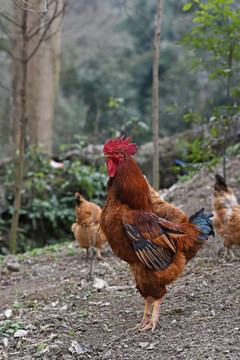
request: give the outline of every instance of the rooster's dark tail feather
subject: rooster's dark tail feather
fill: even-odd
[[[204,208],[203,208],[197,212],[190,217],[189,219],[189,223],[190,223],[197,226],[199,231],[202,234],[197,237],[197,240],[199,240],[199,241],[208,239],[208,238],[211,234],[214,238],[215,235],[214,230],[214,226],[215,226],[211,218],[213,215],[212,213],[208,214],[204,214]]]

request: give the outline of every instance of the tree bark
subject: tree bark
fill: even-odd
[[[48,17],[39,16],[42,21],[46,20],[47,24],[38,24],[35,29],[32,19],[30,22],[29,17],[37,18],[36,13],[32,13],[13,2],[13,11],[16,16],[11,22],[14,31],[18,30],[16,33],[14,45],[12,49],[12,59],[13,63],[12,72],[12,102],[13,110],[11,122],[12,134],[11,133],[12,149],[15,155],[16,150],[19,150],[17,157],[17,173],[15,185],[15,196],[14,207],[9,239],[9,249],[12,254],[16,252],[18,222],[21,203],[21,194],[23,178],[23,166],[25,151],[25,141],[27,136],[28,118],[28,114],[33,115],[31,124],[32,136],[35,140],[35,145],[41,142],[40,134],[41,136],[43,131],[45,135],[43,144],[46,151],[51,152],[51,144],[53,111],[54,107],[53,98],[55,99],[56,87],[58,81],[59,67],[59,58],[56,66],[54,62],[55,57],[51,57],[52,46],[59,50],[59,40],[53,39],[55,32],[59,35],[59,26],[63,12],[63,7],[58,7],[62,0],[58,0],[51,2],[55,6],[53,11],[48,11]],[[47,49],[49,39],[51,46],[41,54],[40,48],[44,40],[48,40],[44,43]],[[41,110],[41,115],[40,119],[37,118],[38,110],[35,118],[32,108],[36,108]],[[55,20],[57,25],[54,29],[49,30]],[[39,5],[39,0],[36,0],[34,5]],[[46,80],[41,83],[39,80],[43,78]],[[30,81],[27,81],[31,74]],[[51,61],[50,67],[47,65]],[[57,69],[55,73],[53,68]],[[41,94],[45,93],[45,97]],[[29,70],[30,61],[31,65]],[[52,69],[47,71],[48,68]]]
[[[60,30],[62,16],[57,16],[53,21],[46,34],[46,39],[41,44],[38,50],[30,60],[29,72],[28,76],[29,80],[28,87],[28,113],[31,120],[29,130],[29,139],[30,145],[42,145],[44,151],[51,155],[52,151],[52,144],[53,122],[55,102],[60,70],[61,37]],[[48,18],[52,18],[58,12],[63,8],[63,0],[58,0],[49,4],[48,13]],[[42,28],[38,35],[31,39],[29,53],[31,53],[32,48],[34,48],[42,35],[44,28]],[[38,19],[38,24],[35,24],[35,27],[41,25]],[[35,19],[31,21],[36,21]]]
[[[21,116],[20,129],[19,150],[18,161],[17,174],[15,194],[14,208],[13,215],[10,232],[9,243],[9,249],[11,253],[16,253],[16,247],[17,231],[19,219],[19,214],[21,202],[21,194],[23,175],[23,165],[25,149],[25,140],[27,124],[26,109],[26,99],[27,77],[27,48],[28,44],[27,35],[27,12],[23,10],[22,19],[22,60],[21,64],[22,72],[21,70],[22,77],[20,102],[21,100]]]
[[[12,14],[15,21],[11,24],[12,28],[12,51],[14,55],[12,59],[11,66],[11,82],[10,105],[11,112],[10,115],[10,128],[9,126],[10,134],[9,138],[10,150],[10,156],[12,157],[16,155],[16,152],[19,148],[20,144],[21,122],[21,93],[23,77],[23,72],[22,63],[18,60],[22,58],[22,52],[23,50],[19,43],[23,44],[22,43],[22,30],[23,18],[24,12],[15,5],[13,5],[12,10]]]
[[[159,187],[159,159],[158,138],[159,126],[158,122],[159,104],[159,97],[158,84],[159,80],[158,76],[159,60],[159,55],[160,33],[161,26],[162,12],[163,0],[158,0],[157,18],[156,23],[155,29],[154,48],[153,76],[153,125],[152,129],[153,133],[153,186],[157,191]]]

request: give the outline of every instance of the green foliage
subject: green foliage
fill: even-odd
[[[154,35],[157,4],[155,0],[126,0],[126,12],[123,2],[112,1],[105,4],[104,13],[111,12],[111,21],[100,21],[102,15],[100,7],[91,13],[91,1],[75,2],[75,10],[79,9],[78,24],[82,15],[83,24],[88,16],[95,19],[91,24],[91,32],[87,31],[88,27],[82,26],[78,34],[72,34],[73,41],[69,45],[70,32],[63,34],[62,68],[54,125],[54,151],[59,143],[68,143],[72,141],[74,132],[78,132],[87,136],[90,143],[102,143],[104,139],[124,131],[129,135],[133,135],[136,142],[140,145],[152,139],[152,76],[153,54],[152,44],[149,38],[153,39]],[[159,115],[160,122],[159,135],[163,136],[179,132],[189,127],[182,117],[167,112],[168,105],[176,102],[180,104],[188,104],[188,108],[203,108],[204,104],[198,102],[202,83],[202,74],[196,71],[189,73],[187,69],[190,64],[193,55],[188,53],[183,45],[176,47],[176,41],[180,41],[184,33],[188,30],[192,15],[182,11],[182,6],[187,2],[183,0],[169,0],[164,2],[162,28],[160,44],[159,83],[159,96],[160,100]],[[72,27],[72,20],[69,13],[65,19]],[[115,103],[119,100],[124,99],[123,103]],[[108,99],[115,99],[113,103]],[[188,95],[191,87],[191,96]],[[112,15],[117,11],[117,16]],[[209,108],[204,110],[208,112]]]
[[[204,140],[200,140],[196,139],[190,144],[188,148],[190,153],[187,157],[187,159],[193,164],[197,166],[192,167],[192,170],[197,170],[204,165],[205,166],[206,166],[212,171],[214,166],[219,162],[219,160],[213,150],[212,144],[213,140],[212,138],[205,138]]]
[[[37,350],[40,351],[44,350],[47,346],[47,344],[46,343],[42,343],[37,346]]]
[[[184,182],[189,180],[193,177],[194,173],[195,172],[190,171],[190,173],[186,175],[180,175],[179,174],[178,179],[180,182]]]
[[[14,309],[17,310],[21,307],[21,304],[20,304],[16,302],[16,303],[13,304]]]
[[[2,337],[8,337],[6,338],[13,336],[14,333],[18,330],[22,328],[23,326],[22,322],[18,321],[14,322],[11,320],[7,319],[3,321],[0,327],[0,333]]]
[[[218,78],[222,80],[221,89],[223,94],[221,106],[216,100],[212,99],[213,108],[209,119],[196,112],[190,110],[186,112],[184,108],[178,108],[182,113],[183,117],[186,121],[201,125],[203,129],[203,133],[207,131],[207,135],[202,138],[194,140],[188,147],[189,153],[187,159],[191,162],[198,165],[191,170],[197,170],[204,162],[211,169],[219,159],[219,149],[224,157],[228,143],[228,131],[231,126],[231,120],[233,115],[239,111],[239,84],[236,80],[240,69],[240,45],[239,41],[240,33],[240,10],[237,4],[234,0],[214,0],[205,1],[195,0],[188,3],[183,7],[183,11],[197,9],[194,14],[193,22],[195,25],[193,29],[186,34],[182,43],[190,46],[190,49],[194,50],[197,56],[192,68],[199,66],[208,74],[209,81],[215,83]],[[208,125],[204,128],[204,124]]]
[[[76,251],[76,249],[74,248],[69,248],[67,254],[67,256],[71,256],[75,255]]]
[[[139,138],[150,131],[149,126],[145,123],[142,121],[140,121],[138,117],[134,116],[132,116],[129,120],[128,117],[128,111],[125,105],[125,100],[122,98],[116,98],[110,97],[109,102],[109,108],[112,110],[113,114],[113,118],[117,119],[120,115],[122,118],[122,126],[118,129],[117,130],[113,127],[110,126],[109,129],[112,135],[119,136],[122,134],[131,134],[137,143]]]
[[[71,225],[75,220],[75,200],[74,195],[76,191],[80,192],[88,199],[100,203],[106,196],[107,171],[105,166],[96,169],[89,165],[85,165],[79,160],[63,160],[63,167],[55,169],[50,166],[49,158],[37,149],[30,148],[27,153],[25,165],[24,186],[21,209],[20,208],[18,251],[24,251],[28,250],[48,244],[53,244],[60,241],[66,241],[66,238],[73,238],[71,231]],[[5,187],[8,194],[9,208],[0,218],[3,225],[4,231],[7,231],[7,224],[9,224],[13,210],[13,194],[12,180],[13,174],[7,166],[1,180]],[[38,255],[38,248],[31,251],[32,256]],[[77,141],[74,148],[78,148],[82,146],[81,141]],[[63,147],[65,151],[67,147]]]
[[[86,310],[84,311],[80,313],[79,313],[78,317],[79,315],[79,318],[85,318],[89,316],[87,315],[89,315],[87,311]]]
[[[233,155],[239,155],[240,153],[240,142],[237,143],[233,145],[228,147],[226,152],[228,156]]]
[[[209,79],[213,79],[220,77],[225,83],[225,103],[229,103],[230,92],[236,96],[239,95],[239,82],[234,80],[240,69],[239,63],[240,57],[240,45],[239,41],[240,33],[240,10],[236,1],[232,0],[222,0],[200,1],[196,1],[198,9],[193,20],[195,26],[184,38],[183,43],[187,44],[197,52],[197,61],[193,66],[200,66],[208,72]],[[193,5],[193,2],[185,5],[183,10],[186,11]]]

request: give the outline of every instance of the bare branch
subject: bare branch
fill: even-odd
[[[129,13],[128,10],[128,8],[126,4],[126,0],[122,0],[122,3],[124,7],[125,11],[125,12],[128,17],[132,22],[134,24],[144,33],[146,37],[150,42],[154,50],[155,46],[154,42],[153,40],[145,30],[143,26],[136,22]]]
[[[20,28],[23,26],[21,24],[16,22],[15,20],[14,22],[14,19],[10,17],[3,13],[0,13],[0,17],[1,16],[7,20],[11,23],[15,25]]]
[[[63,7],[57,14],[55,10],[54,13],[53,15],[49,21],[46,26],[49,28],[49,22],[51,23],[61,15],[62,15],[65,9],[65,5],[63,5]],[[38,26],[35,31],[31,33],[28,37],[28,40],[30,40],[38,34],[42,29],[40,26]],[[56,6],[55,9],[56,10],[58,6],[58,2],[56,2]]]
[[[55,19],[62,14],[63,14],[65,8],[64,4],[63,7],[57,14],[58,3],[56,3],[56,5],[53,16],[51,18],[44,30],[42,35],[34,49],[32,51],[24,61],[26,62],[36,53],[39,48],[41,44],[44,40],[48,30]]]
[[[2,36],[1,37],[3,40],[4,38],[4,36],[5,34],[5,37],[9,39],[9,35],[4,25],[1,20],[0,18],[0,28],[1,28],[3,33],[4,35]]]
[[[148,23],[153,23],[151,18],[138,9],[134,9],[134,11],[143,17],[147,20],[150,22]]]
[[[7,87],[0,82],[0,87],[5,90],[9,92],[11,92],[11,89]]]
[[[22,9],[22,10],[36,13],[40,13],[41,14],[46,13],[48,12],[47,5],[47,0],[43,0],[44,8],[43,10],[36,9],[35,7],[26,1],[24,0],[20,0],[28,7],[22,6],[19,4],[21,3],[16,0],[12,0],[15,4],[17,6]]]
[[[60,30],[60,29],[62,22],[63,19],[60,20],[62,21],[60,21],[58,29],[50,35],[45,37],[43,40],[43,41],[47,41],[54,37]]]
[[[57,33],[57,31],[52,34],[48,36],[46,36],[49,29],[54,20],[58,18],[58,17],[62,15],[65,9],[65,5],[58,11],[59,4],[57,0],[52,0],[50,4],[55,2],[55,8],[53,13],[50,19],[47,23],[43,32],[37,44],[30,54],[25,59],[23,58],[16,57],[12,51],[8,49],[3,49],[6,53],[14,59],[21,62],[28,62],[30,58],[34,55],[39,48],[42,42],[51,38]],[[18,27],[22,27],[20,26],[22,25],[15,21],[10,17],[5,14],[1,13],[0,12],[0,16],[1,16]],[[31,35],[27,37],[27,41],[31,39],[41,31],[42,29],[39,25],[36,30]],[[9,34],[5,31],[5,28],[0,19],[0,26],[5,34],[10,38]],[[16,0],[12,0],[16,6],[20,7],[22,10],[22,8]],[[26,2],[27,1],[22,1],[26,4],[31,5]],[[47,5],[46,0],[45,2],[45,8]],[[41,12],[37,12],[40,14],[41,16]]]
[[[21,58],[19,58],[14,55],[10,50],[4,48],[0,48],[5,52],[11,57],[15,60],[22,62],[25,61]]]

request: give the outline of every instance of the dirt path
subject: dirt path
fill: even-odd
[[[127,265],[115,257],[107,245],[103,251],[104,261],[90,261],[85,258],[85,254],[75,242],[62,246],[53,246],[16,257],[10,256],[4,258],[1,264],[0,331],[0,359],[23,360],[114,359],[159,359],[163,360],[180,359],[199,360],[197,359],[236,360],[240,359],[240,261],[230,263],[222,260],[221,239],[217,236],[210,239],[187,266],[181,277],[170,286],[161,306],[159,324],[154,333],[126,332],[127,329],[140,322],[144,307],[144,301],[135,289],[134,281]],[[167,194],[167,198],[183,208],[189,215],[204,205],[207,211],[211,209],[211,187],[214,175],[203,173],[186,184],[181,184]],[[20,267],[14,271],[9,271],[9,264],[17,262]],[[234,189],[239,200],[239,183],[234,183]],[[235,248],[235,254],[240,258],[240,248]],[[235,170],[239,172],[239,158]],[[90,279],[90,271],[92,265],[92,278]],[[237,175],[231,175],[233,180]]]

